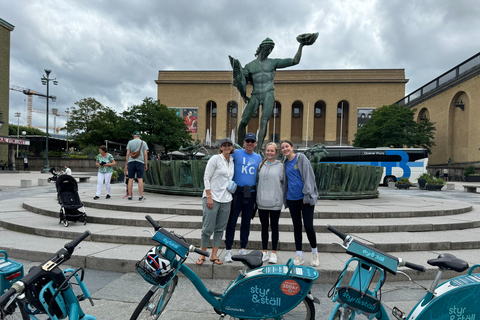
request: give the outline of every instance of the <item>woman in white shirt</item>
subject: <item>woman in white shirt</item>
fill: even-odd
[[[208,161],[204,175],[204,181],[205,189],[203,193],[203,222],[201,238],[201,250],[206,251],[212,234],[213,234],[213,246],[210,261],[218,265],[224,264],[218,257],[217,253],[229,218],[232,195],[227,189],[228,184],[233,179],[234,169],[233,159],[230,155],[235,152],[232,140],[228,138],[221,139],[219,154],[215,155]],[[205,256],[201,255],[195,264],[202,265],[205,261]]]

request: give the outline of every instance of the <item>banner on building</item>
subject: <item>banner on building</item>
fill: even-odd
[[[182,116],[186,125],[191,133],[197,133],[198,117],[198,108],[182,108]]]
[[[360,108],[356,110],[358,110],[357,125],[357,130],[361,128],[371,117],[372,111],[376,109],[374,108]]]

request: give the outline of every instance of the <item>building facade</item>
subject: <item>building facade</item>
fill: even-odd
[[[0,136],[8,137],[9,130],[8,126],[9,112],[9,90],[10,68],[10,34],[13,30],[14,26],[0,18]],[[0,143],[0,163],[8,163],[8,151],[9,145],[5,143]]]
[[[320,143],[327,145],[351,145],[358,128],[367,120],[372,109],[391,104],[404,96],[406,82],[404,69],[368,69],[366,70],[280,70],[275,73],[275,104],[274,111],[269,123],[265,142],[289,139],[299,148]],[[232,86],[232,71],[159,71],[157,81],[157,96],[161,103],[171,108],[176,108],[178,115],[183,117],[190,128],[193,138],[214,145],[226,136],[230,137],[236,133],[245,104],[236,88]],[[261,110],[249,122],[247,132],[257,132]],[[250,96],[251,86],[246,91]]]
[[[480,127],[478,123],[480,116],[480,53],[478,53],[428,83],[396,103],[407,107],[416,109],[416,120],[421,121],[426,118],[435,123],[436,130],[435,135],[435,145],[432,149],[432,153],[429,157],[429,166],[441,168],[452,168],[452,171],[459,171],[456,175],[461,175],[463,168],[470,165],[480,168]]]

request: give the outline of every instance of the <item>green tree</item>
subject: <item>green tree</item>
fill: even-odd
[[[44,136],[47,134],[41,130],[37,128],[29,127],[20,125],[18,131],[20,135],[22,135],[22,131],[26,131],[26,135],[37,135]],[[11,124],[9,124],[9,135],[12,136],[16,136],[17,134],[17,125]]]
[[[116,127],[118,123],[118,116],[115,111],[108,107],[104,106],[93,98],[86,98],[79,101],[75,102],[75,106],[71,108],[71,116],[63,129],[67,129],[69,133],[73,135],[74,140],[79,143],[80,147],[85,147],[89,145],[103,145],[105,140],[112,139],[115,135]]]
[[[125,137],[130,141],[133,130],[142,132],[142,139],[149,144],[157,144],[163,146],[166,152],[176,150],[192,140],[190,133],[182,118],[178,117],[175,112],[151,97],[146,97],[140,105],[134,105],[122,112],[117,129],[117,137]]]
[[[373,148],[378,147],[393,147],[397,148],[410,147],[419,147],[427,149],[431,154],[431,148],[435,145],[434,141],[435,123],[430,122],[428,119],[422,120],[418,123],[414,121],[415,109],[408,109],[404,107],[393,104],[394,105],[384,106],[373,111],[371,119],[357,131],[353,145],[357,147]]]

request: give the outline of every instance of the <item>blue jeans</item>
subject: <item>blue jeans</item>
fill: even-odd
[[[231,250],[234,241],[235,231],[236,226],[239,215],[242,213],[241,225],[240,230],[240,248],[246,248],[248,241],[249,234],[250,230],[250,226],[251,218],[253,210],[256,200],[256,191],[251,192],[251,196],[249,200],[244,202],[244,197],[243,188],[238,187],[236,191],[233,195],[232,205],[230,214],[229,219],[227,225],[225,236],[225,244],[227,250]]]

